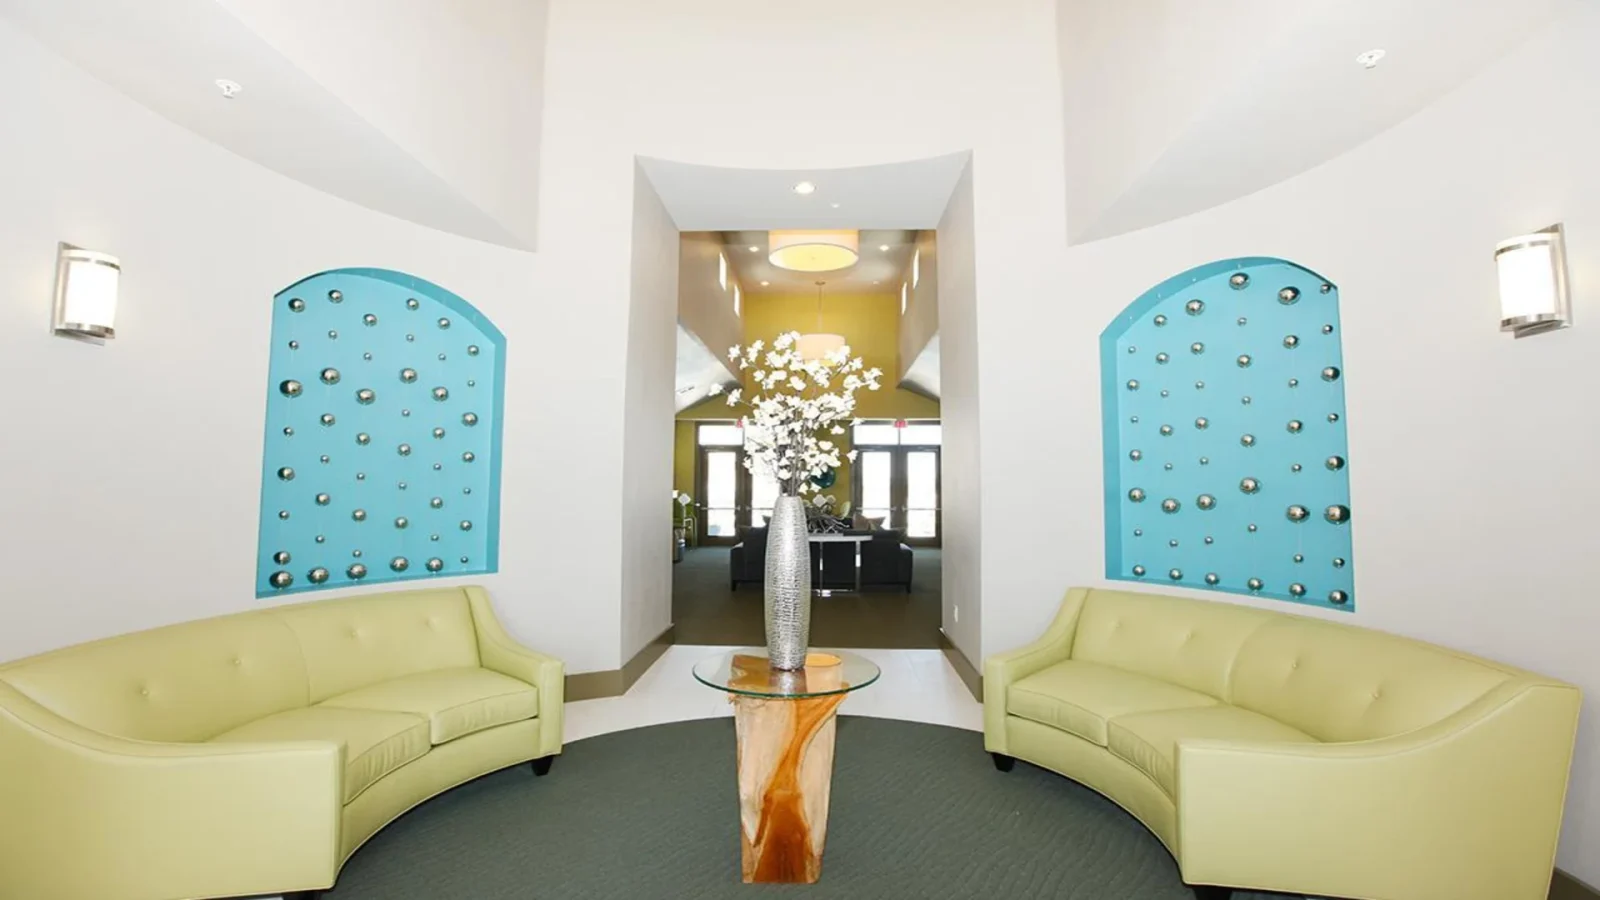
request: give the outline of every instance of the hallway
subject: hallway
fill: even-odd
[[[824,647],[913,649],[939,647],[941,607],[941,550],[918,547],[915,552],[911,592],[869,589],[861,594],[837,594],[813,599],[810,644]],[[687,548],[683,561],[673,566],[673,615],[675,644],[764,645],[763,594],[759,585],[745,584],[736,592],[729,590],[729,549],[721,547]]]

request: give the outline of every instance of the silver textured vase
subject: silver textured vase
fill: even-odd
[[[811,605],[811,568],[806,515],[803,500],[797,496],[779,496],[768,524],[764,577],[764,604],[769,665],[774,669],[793,670],[803,668],[808,648]]]

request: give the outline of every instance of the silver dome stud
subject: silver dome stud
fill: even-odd
[[[407,482],[403,481],[397,482],[397,488],[400,490],[407,490],[408,486]]]
[[[1135,528],[1133,532],[1134,537],[1142,537],[1144,533],[1142,529]]]
[[[1216,504],[1215,496],[1208,494],[1202,494],[1197,497],[1196,504],[1199,509],[1204,510],[1210,510],[1214,508]]]
[[[1130,423],[1134,424],[1138,424],[1140,420],[1139,416],[1135,415],[1131,415],[1129,419]]]
[[[1202,379],[1202,381],[1195,381],[1195,390],[1203,390],[1205,387],[1205,383]]]
[[[333,426],[336,422],[336,417],[331,413],[324,413],[319,418],[320,423],[324,426]]]
[[[1141,565],[1136,565],[1132,567],[1132,574],[1138,577],[1143,577],[1146,573],[1145,567]]]
[[[1204,577],[1205,583],[1209,585],[1214,586],[1219,583],[1220,579],[1217,573],[1212,572],[1206,574]]]
[[[1329,505],[1325,510],[1324,515],[1325,520],[1332,524],[1343,524],[1349,522],[1351,514],[1350,510],[1346,505]]]
[[[362,522],[366,521],[368,514],[364,509],[354,509],[351,515],[352,519],[357,522]]]
[[[442,317],[438,320],[437,324],[440,329],[448,329],[451,325],[450,319]]]
[[[1137,391],[1140,387],[1139,381],[1135,379],[1129,379],[1126,384],[1126,389],[1130,391]]]
[[[1247,368],[1251,366],[1252,362],[1252,358],[1247,354],[1242,354],[1237,357],[1236,364],[1241,368]]]
[[[1204,430],[1208,428],[1209,424],[1209,420],[1204,417],[1198,417],[1195,421],[1195,427],[1199,430]]]
[[[408,518],[404,516],[395,517],[394,526],[397,529],[406,529],[409,524]]]
[[[405,340],[408,342],[415,342],[415,335],[409,333],[405,335]]]
[[[1170,359],[1169,355],[1164,352],[1161,352],[1156,355],[1155,359],[1158,364],[1166,364]]]
[[[316,567],[307,572],[307,580],[314,584],[321,584],[327,581],[330,573],[325,567]]]
[[[287,397],[294,397],[298,396],[302,393],[303,387],[300,382],[291,379],[280,382],[279,389],[282,394]]]
[[[1328,597],[1329,602],[1336,605],[1342,605],[1348,602],[1348,596],[1345,591],[1336,589],[1329,592]]]
[[[1137,354],[1137,347],[1130,345],[1127,349],[1127,353],[1132,354]]]
[[[1342,558],[1337,558],[1337,557],[1332,560],[1333,567],[1338,568],[1343,568],[1346,564],[1346,560]]]
[[[1283,340],[1283,346],[1287,349],[1294,349],[1299,346],[1300,340],[1296,335],[1291,334],[1285,336]]]
[[[315,496],[315,503],[320,506],[327,506],[331,501],[331,495],[325,492],[319,493]]]
[[[1292,434],[1299,434],[1303,429],[1303,423],[1299,420],[1290,420],[1285,427],[1287,431]]]
[[[325,454],[320,456],[320,463],[327,464],[331,461],[331,457]]]
[[[442,570],[443,566],[443,561],[439,558],[435,557],[427,560],[425,567],[430,572],[438,572]]]
[[[1153,322],[1156,327],[1164,327],[1167,323],[1167,316],[1158,314],[1154,317]]]
[[[354,563],[349,566],[346,571],[347,576],[352,579],[357,580],[363,579],[367,574],[367,568],[364,564],[358,563]]]
[[[1330,424],[1337,423],[1340,419],[1339,413],[1329,413],[1327,416],[1327,420]]]
[[[1256,533],[1258,530],[1258,526],[1252,522],[1251,524],[1247,525],[1247,531],[1251,533]]]
[[[1330,324],[1324,324],[1321,329],[1321,333],[1325,335],[1331,335],[1333,331],[1333,326]]]
[[[1298,463],[1293,463],[1290,468],[1292,473],[1297,473],[1302,471],[1302,465]]]
[[[328,367],[321,370],[319,376],[321,381],[328,385],[333,385],[338,383],[341,377],[340,373],[336,368]]]
[[[1169,570],[1168,575],[1169,579],[1173,581],[1179,581],[1183,578],[1182,570],[1175,568]]]
[[[1251,396],[1248,395],[1241,397],[1241,405],[1251,405],[1253,401]]]
[[[1159,433],[1163,436],[1171,436],[1174,430],[1171,425],[1164,424],[1159,428]]]
[[[1247,587],[1252,591],[1262,591],[1264,584],[1261,579],[1253,577],[1247,581]]]
[[[1165,389],[1160,392],[1160,396],[1164,398],[1170,396],[1170,391]]]
[[[436,439],[443,439],[446,435],[445,429],[441,427],[435,427],[432,431],[432,436]]]
[[[1242,493],[1249,494],[1254,494],[1258,492],[1260,488],[1260,484],[1259,480],[1253,477],[1245,477],[1240,481],[1239,488]]]
[[[295,472],[293,468],[285,466],[277,470],[277,477],[282,481],[292,481],[295,476]]]
[[[472,530],[473,524],[468,520],[462,520],[459,524],[460,530],[464,532]]]
[[[1290,594],[1297,598],[1305,596],[1306,590],[1305,585],[1298,583],[1292,583],[1289,587]]]
[[[1209,465],[1210,461],[1208,457],[1201,456],[1198,461],[1201,466]]]
[[[356,398],[359,404],[370,405],[375,401],[376,397],[375,391],[369,388],[363,388],[356,391]]]
[[[1297,564],[1304,563],[1304,558],[1303,554],[1297,553],[1293,557],[1293,561]]]
[[[1133,448],[1128,455],[1131,460],[1136,462],[1142,460],[1143,456],[1142,451]]]
[[[1332,285],[1328,283],[1321,284],[1319,289],[1321,293],[1325,294],[1330,293],[1332,289]]]
[[[352,557],[360,559],[363,555],[363,550],[357,549],[352,551]]]
[[[398,455],[403,456],[410,456],[412,449],[408,443],[401,443],[397,448]]]
[[[1256,445],[1256,439],[1252,434],[1248,434],[1241,435],[1240,442],[1241,445],[1248,448]]]
[[[1192,299],[1185,304],[1185,311],[1192,316],[1197,316],[1204,312],[1205,306],[1204,302],[1199,299]]]
[[[475,455],[472,451],[467,451],[462,453],[462,461],[466,463],[471,463],[475,461]]]
[[[420,302],[415,298],[408,298],[405,304],[408,310],[414,311],[420,308]]]
[[[1299,384],[1299,380],[1296,378],[1290,378],[1287,383],[1289,388],[1296,388]]]
[[[429,504],[431,508],[436,509],[443,508],[444,502],[441,497],[437,497],[430,498]]]
[[[1169,539],[1168,543],[1170,548],[1175,548],[1179,546],[1179,541],[1175,538],[1173,539]]]
[[[1341,375],[1341,371],[1336,367],[1329,366],[1322,369],[1321,376],[1324,381],[1332,382],[1338,380]]]
[[[279,589],[284,589],[292,585],[293,581],[293,576],[289,572],[280,570],[271,575],[269,581],[272,587]]]
[[[338,336],[337,330],[330,329],[327,333],[328,338],[331,340],[337,340]]]
[[[1241,272],[1236,272],[1229,277],[1229,286],[1236,290],[1243,290],[1248,284],[1250,279],[1248,274]]]
[[[467,352],[469,356],[477,356],[480,352],[480,348],[476,345],[469,345],[467,348]]]
[[[314,537],[315,542],[320,544],[325,543],[326,539],[325,535],[318,534]]]
[[[279,565],[287,565],[291,560],[291,554],[287,551],[281,550],[274,553],[272,558],[274,562]]]
[[[1286,511],[1286,516],[1290,521],[1298,523],[1304,521],[1309,515],[1309,511],[1306,507],[1296,504],[1288,507]]]
[[[1202,342],[1195,342],[1190,345],[1190,352],[1195,355],[1200,355],[1204,353],[1205,347]]]
[[[1181,507],[1180,502],[1173,498],[1168,498],[1162,501],[1161,507],[1164,512],[1170,514],[1178,512]]]
[[[1340,456],[1335,455],[1328,457],[1325,461],[1325,467],[1331,471],[1338,471],[1344,468],[1345,464],[1344,458]]]
[[[297,313],[303,312],[305,308],[305,304],[303,300],[299,298],[291,298],[287,305],[290,311]]]
[[[342,302],[343,298],[342,292],[338,290],[330,290],[328,293],[328,297],[331,302],[338,303]]]
[[[288,348],[291,350],[298,350],[300,346],[298,340],[290,340],[288,343]]]
[[[474,412],[468,412],[462,415],[461,421],[464,425],[469,427],[474,426],[478,423],[479,417]]]
[[[448,399],[449,394],[447,389],[442,386],[432,388],[432,396],[437,401],[444,401]]]
[[[389,566],[393,572],[405,572],[409,567],[409,562],[404,556],[396,556],[390,561]]]
[[[1163,465],[1164,470],[1169,471],[1173,470],[1175,464],[1168,462]]]
[[[1284,287],[1278,293],[1278,299],[1281,304],[1288,305],[1295,303],[1301,294],[1297,287]]]
[[[378,317],[374,314],[368,313],[363,316],[363,323],[369,327],[376,326],[378,323]]]
[[[399,376],[402,383],[413,383],[417,380],[418,374],[416,370],[410,367],[401,369]]]
[[[1131,502],[1138,503],[1143,502],[1146,497],[1146,492],[1142,489],[1136,487],[1128,491],[1128,498]]]
[[[1209,536],[1205,536],[1203,541],[1205,545],[1210,545],[1214,544],[1214,537],[1207,535]]]
[[[363,472],[357,472],[356,475],[356,480],[360,481],[364,481],[366,478],[366,474]]]
[[[1236,324],[1241,327],[1245,326],[1249,323],[1247,317],[1240,316],[1236,321]]]
[[[362,357],[364,361],[372,361],[373,357],[372,353],[369,351],[363,353]]]
[[[355,440],[358,445],[365,446],[369,444],[371,439],[369,434],[363,432],[357,434]]]

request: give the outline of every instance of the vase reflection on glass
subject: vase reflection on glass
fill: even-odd
[[[801,497],[784,495],[777,498],[768,527],[764,577],[764,605],[769,666],[779,670],[796,670],[804,667],[808,647],[811,606],[811,568],[806,513]]]

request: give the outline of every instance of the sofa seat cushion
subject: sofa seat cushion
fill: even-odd
[[[349,803],[371,785],[391,772],[425,755],[430,747],[427,719],[405,713],[319,707],[309,707],[270,715],[224,733],[211,740],[218,742],[258,742],[316,740],[334,741],[345,745],[344,802]]]
[[[331,697],[321,703],[321,707],[408,713],[425,719],[429,724],[429,740],[435,746],[478,731],[536,717],[538,713],[538,694],[533,686],[514,678],[479,667],[462,667],[418,673],[381,682]]]
[[[1314,738],[1298,730],[1269,718],[1237,707],[1221,704],[1208,707],[1133,714],[1112,719],[1108,729],[1110,752],[1144,772],[1171,797],[1176,797],[1176,752],[1178,741],[1188,739],[1212,739],[1259,743],[1282,742],[1299,743],[1316,742]]]
[[[1216,698],[1146,676],[1095,663],[1067,659],[1017,681],[1010,687],[1007,699],[1007,713],[1057,728],[1102,746],[1108,743],[1107,721],[1120,716],[1161,710],[1206,707],[1218,704]]]

